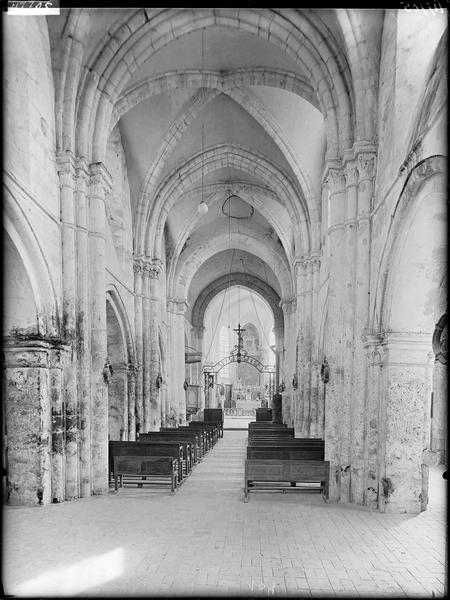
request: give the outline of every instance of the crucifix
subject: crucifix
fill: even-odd
[[[243,346],[243,342],[241,334],[246,331],[245,329],[241,329],[240,323],[239,322],[238,327],[239,328],[232,330],[237,333],[238,337],[238,343],[236,347],[237,349],[237,363],[241,363],[241,350]]]

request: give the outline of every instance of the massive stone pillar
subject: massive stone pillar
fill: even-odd
[[[376,510],[379,506],[378,500],[381,463],[379,453],[381,446],[381,437],[383,430],[384,413],[382,409],[383,379],[383,369],[382,356],[384,352],[383,343],[384,338],[382,334],[377,335],[367,335],[364,340],[367,363],[367,372],[365,396],[366,400],[365,405],[365,432],[366,438],[364,458],[365,476],[365,505]]]
[[[166,414],[166,407],[163,401],[164,395],[162,388],[158,386],[158,377],[162,368],[159,343],[159,326],[161,322],[161,278],[163,275],[163,267],[162,262],[158,259],[153,259],[149,266],[149,311],[150,325],[149,329],[150,355],[149,365],[150,371],[150,431],[159,431],[161,424],[165,422]]]
[[[106,313],[105,286],[105,252],[106,248],[105,233],[106,218],[105,207],[105,198],[111,187],[111,177],[101,162],[90,165],[90,174],[88,194],[89,208],[90,297],[91,335],[91,381],[92,427],[91,433],[92,447],[91,463],[92,467],[92,493],[97,494],[108,492],[108,403],[107,388],[103,373],[107,356]]]
[[[76,308],[76,338],[78,363],[77,382],[77,392],[79,407],[79,463],[80,497],[89,497],[91,493],[91,385],[90,377],[91,363],[90,309],[89,304],[89,244],[88,240],[89,220],[87,197],[87,183],[89,179],[89,170],[84,160],[78,159],[76,163],[76,187],[74,196],[76,208],[76,253],[77,257],[76,270],[77,303]]]
[[[134,278],[135,308],[135,328],[136,362],[135,411],[135,423],[136,433],[144,432],[143,397],[143,308],[142,285],[143,264],[140,258],[135,257],[133,264]]]
[[[74,202],[75,174],[75,162],[72,154],[65,154],[57,157],[58,170],[60,181],[60,203],[62,254],[63,310],[62,321],[63,335],[71,349],[71,360],[65,362],[64,373],[64,437],[61,447],[62,459],[65,463],[64,467],[65,475],[64,498],[69,499],[79,497],[79,476],[78,433],[79,411],[77,389],[77,366],[76,321],[77,272],[76,261],[76,214]],[[60,494],[56,494],[52,501],[59,501]]]
[[[379,443],[378,455],[379,459],[378,500],[379,507],[383,512],[404,513],[417,513],[426,508],[428,480],[428,468],[423,461],[423,454],[429,432],[430,402],[432,371],[432,354],[429,334],[407,333],[389,333],[384,336],[382,357],[383,373],[382,388],[380,396]]]
[[[64,500],[65,481],[64,446],[64,421],[62,379],[62,354],[66,352],[67,348],[55,346],[47,341],[6,339],[4,343],[4,389],[7,472],[6,502],[13,505],[41,505]]]
[[[169,399],[171,408],[175,413],[178,424],[186,424],[186,410],[185,395],[183,386],[185,375],[185,364],[184,315],[188,306],[186,299],[169,298],[167,304],[169,320],[170,339],[169,362],[171,366],[170,377]]]
[[[351,480],[350,501],[366,505],[368,488],[372,487],[368,481],[369,473],[366,448],[368,435],[366,427],[367,401],[367,362],[364,342],[368,329],[370,290],[370,277],[371,227],[370,216],[372,205],[373,190],[375,171],[375,154],[370,152],[357,154],[358,189],[356,223],[356,237],[352,262],[355,266],[354,281],[354,299],[351,318],[353,322],[353,340],[352,397],[351,460],[352,465],[350,474]]]
[[[348,399],[343,397],[343,384],[344,358],[343,337],[344,315],[343,311],[344,285],[343,276],[345,261],[345,234],[344,229],[345,207],[345,176],[342,169],[334,168],[329,168],[327,177],[329,190],[329,223],[328,234],[329,256],[328,307],[328,328],[325,333],[326,345],[325,350],[330,368],[330,377],[326,392],[325,419],[325,458],[330,461],[330,470],[329,493],[330,500],[337,501],[341,498],[340,491],[342,474],[347,474],[349,466],[347,462],[342,463],[342,444],[350,432]]]

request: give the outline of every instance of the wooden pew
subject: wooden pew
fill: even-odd
[[[213,408],[215,409],[209,409],[205,408],[203,411],[203,421],[206,423],[213,423],[218,427],[219,431],[219,436],[223,438],[223,428],[224,416],[223,409]]]
[[[131,455],[115,455],[113,461],[113,472],[115,491],[118,492],[119,482],[122,488],[125,476],[127,483],[136,483],[140,488],[145,484],[152,485],[165,483],[171,485],[171,492],[174,493],[177,489],[178,474],[177,471],[177,461],[173,457],[167,456],[157,457],[153,456]]]
[[[193,429],[199,429],[207,431],[210,435],[211,443],[213,445],[217,442],[220,436],[220,430],[218,426],[212,423],[207,423],[203,421],[193,421],[189,423],[189,427]]]
[[[285,460],[247,459],[245,463],[244,486],[244,502],[248,502],[249,490],[265,490],[290,491],[295,490],[299,491],[307,489],[316,489],[321,492],[324,497],[328,499],[328,487],[329,465],[329,461],[309,460]],[[309,487],[291,487],[297,483],[309,484]],[[314,483],[320,483],[320,488],[310,486]]]
[[[288,439],[249,439],[247,446],[254,448],[260,447],[273,448],[281,447],[279,448],[302,449],[324,449],[324,440],[305,440],[297,438],[290,438]]]
[[[172,435],[176,432],[179,434],[189,434],[194,433],[197,437],[197,442],[198,446],[197,453],[198,460],[207,452],[208,448],[208,441],[205,432],[201,430],[194,430],[186,426],[178,426],[174,428],[172,427],[160,427],[160,433]]]
[[[324,460],[324,447],[293,447],[261,446],[247,446],[247,459],[260,459],[293,460]]]
[[[248,429],[270,429],[283,428],[287,428],[287,424],[283,424],[273,423],[269,421],[258,421],[256,422],[250,422],[248,425]]]
[[[168,456],[175,459],[177,462],[178,481],[180,484],[187,475],[189,471],[189,463],[185,457],[184,449],[181,443],[175,441],[163,442],[149,442],[145,443],[141,441],[109,441],[109,471],[111,476],[113,472],[113,462],[115,456],[131,456],[154,457]]]
[[[280,427],[276,428],[253,428],[248,430],[248,437],[267,436],[287,436],[294,437],[295,433],[293,428],[285,428]]]
[[[201,454],[204,455],[209,449],[211,444],[210,441],[210,437],[209,433],[205,430],[200,428],[196,429],[191,428],[188,426],[179,426],[175,428],[171,427],[160,427],[160,432],[165,433],[182,432],[195,432],[199,438],[200,445],[201,449]]]
[[[201,437],[194,431],[181,431],[176,428],[169,428],[169,431],[159,432],[153,432],[143,433],[139,435],[139,440],[145,441],[148,440],[160,440],[186,442],[190,443],[190,451],[193,458],[193,464],[196,464],[203,457],[203,445],[201,442]]]

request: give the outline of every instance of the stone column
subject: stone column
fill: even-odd
[[[304,317],[303,326],[304,332],[303,341],[304,363],[304,370],[303,381],[299,383],[303,388],[304,408],[305,406],[304,417],[304,431],[305,437],[309,437],[311,433],[311,422],[312,418],[311,411],[311,362],[312,340],[312,281],[313,271],[311,261],[308,259],[304,264],[304,282],[305,286],[303,299],[304,307]]]
[[[312,271],[312,304],[311,321],[312,325],[311,338],[311,380],[310,403],[310,417],[311,421],[310,434],[311,437],[323,437],[323,430],[321,416],[324,413],[320,411],[319,402],[320,366],[318,359],[319,336],[319,329],[318,300],[320,265],[319,252],[317,255],[313,255],[310,260]]]
[[[328,231],[329,251],[328,314],[328,329],[325,333],[326,343],[325,353],[329,363],[330,377],[326,390],[325,441],[325,459],[330,461],[329,498],[333,501],[339,501],[341,497],[341,477],[348,465],[341,463],[342,444],[345,437],[350,433],[348,407],[343,396],[343,379],[344,359],[343,336],[343,300],[344,296],[343,283],[343,273],[345,262],[345,235],[344,228],[345,206],[345,176],[342,169],[329,168],[327,178],[329,190],[329,227]]]
[[[61,502],[64,498],[65,479],[64,468],[64,416],[62,404],[61,349],[44,340],[27,340],[5,339],[4,344],[4,388],[7,471],[7,479],[6,502],[13,505],[38,505],[49,504],[53,498]]]
[[[153,259],[149,267],[149,311],[150,325],[149,330],[150,358],[149,362],[150,374],[150,421],[149,423],[150,431],[159,431],[162,422],[165,422],[166,414],[166,407],[162,402],[163,395],[162,388],[158,388],[157,381],[158,376],[162,368],[160,364],[159,329],[161,321],[161,279],[163,272],[163,263],[158,259]],[[165,374],[163,374],[163,379],[166,379]]]
[[[128,441],[136,441],[136,383],[137,368],[135,364],[129,363],[127,368],[128,386]]]
[[[380,396],[381,408],[380,422],[382,426],[379,437],[380,468],[378,485],[379,507],[382,512],[403,513],[417,513],[426,508],[426,502],[428,478],[427,467],[423,463],[424,443],[429,427],[429,402],[431,387],[431,351],[430,334],[404,333],[390,333],[385,336],[382,361],[383,373],[382,392]]]
[[[296,338],[295,333],[296,329],[295,325],[296,315],[296,298],[292,297],[279,301],[284,314],[284,329],[285,333],[284,346],[284,359],[281,371],[282,375],[281,379],[286,384],[286,390],[282,392],[283,414],[283,422],[293,422],[294,414],[292,379],[295,371],[295,354]]]
[[[170,349],[169,353],[171,366],[169,396],[170,400],[170,406],[174,409],[177,418],[178,424],[186,424],[186,419],[185,393],[183,388],[185,363],[184,351],[185,353],[184,330],[184,315],[188,306],[187,299],[169,298],[167,304],[170,328]]]
[[[354,255],[355,275],[353,321],[353,369],[351,451],[351,494],[350,501],[365,505],[367,488],[372,486],[366,484],[368,476],[364,458],[367,439],[367,432],[365,428],[367,410],[366,401],[367,362],[364,346],[364,338],[368,330],[370,290],[370,281],[371,223],[370,219],[375,171],[375,153],[362,153],[357,156],[358,182],[358,197],[356,227],[356,241]]]
[[[150,393],[151,363],[156,357],[152,356],[151,339],[150,295],[150,285],[149,281],[150,261],[150,257],[144,257],[143,262],[142,289],[142,351],[143,357],[142,361],[143,373],[143,391],[142,395],[143,399],[143,431],[147,433],[151,430],[151,425],[150,408]]]
[[[433,374],[433,402],[431,432],[431,451],[437,454],[438,463],[443,464],[448,464],[447,441],[447,411],[448,389],[448,366],[440,362],[436,361],[434,365]]]
[[[91,391],[92,413],[91,447],[92,451],[91,459],[92,469],[92,493],[97,494],[107,493],[109,487],[108,478],[108,400],[107,389],[103,373],[107,356],[106,311],[105,286],[105,253],[106,249],[105,230],[106,221],[105,206],[105,198],[111,189],[111,179],[109,174],[102,163],[95,163],[90,166],[90,173],[88,197],[89,207],[90,292],[91,338]]]
[[[352,476],[353,468],[351,454],[351,447],[353,436],[352,392],[354,348],[354,301],[355,279],[355,249],[358,172],[354,160],[346,164],[344,172],[345,188],[342,239],[340,275],[341,282],[340,289],[341,316],[340,343],[341,383],[341,413],[343,426],[340,438],[340,459],[341,463],[340,476],[340,500],[345,503],[351,501],[352,491]]]
[[[193,383],[200,386],[199,396],[200,407],[199,405],[199,410],[203,410],[205,408],[205,404],[204,383],[202,369],[202,363],[200,362],[193,365]],[[205,328],[201,326],[193,327],[193,342],[195,347],[204,355],[204,336]]]
[[[64,154],[57,157],[58,172],[60,181],[60,212],[61,220],[63,310],[62,319],[63,335],[71,347],[71,360],[65,362],[64,375],[64,397],[63,404],[65,412],[64,418],[65,428],[61,450],[65,466],[65,489],[64,494],[66,499],[71,499],[79,496],[78,426],[77,367],[76,329],[76,247],[76,221],[74,201],[75,173],[75,164],[74,157],[70,154]]]
[[[365,422],[366,442],[364,452],[364,466],[365,470],[364,481],[364,504],[373,509],[379,509],[379,491],[380,471],[383,460],[384,452],[380,441],[383,437],[384,425],[384,412],[382,399],[383,389],[383,366],[382,357],[384,353],[384,334],[375,334],[364,337],[364,346],[367,363],[367,372],[365,396],[366,400],[365,404],[366,408]]]
[[[136,370],[135,419],[135,425],[136,429],[135,438],[137,432],[144,432],[143,397],[143,308],[142,285],[143,263],[141,259],[135,257],[133,262],[134,280],[135,304],[135,329],[136,351]]]
[[[108,429],[109,435],[109,439],[122,441],[128,439],[128,383],[127,364],[123,364],[112,363],[113,372],[114,372],[108,384],[108,415],[109,425]],[[117,418],[112,418],[113,414]]]
[[[297,311],[296,320],[296,346],[295,351],[296,363],[295,368],[298,381],[298,388],[295,394],[294,415],[294,422],[295,434],[299,437],[304,437],[305,425],[305,417],[306,413],[303,381],[305,376],[305,356],[304,352],[305,332],[305,291],[306,285],[305,274],[306,272],[304,267],[305,259],[299,257],[295,262],[296,284],[296,313]]]
[[[89,289],[89,248],[88,235],[89,219],[86,193],[89,176],[89,170],[86,164],[82,159],[77,159],[76,164],[76,187],[75,194],[76,216],[76,252],[77,256],[76,269],[77,302],[76,311],[76,338],[78,363],[77,384],[77,393],[79,405],[79,475],[80,497],[89,497],[91,493],[91,385],[90,377],[91,363]]]

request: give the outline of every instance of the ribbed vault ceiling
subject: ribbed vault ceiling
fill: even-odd
[[[89,127],[79,125],[73,136],[82,146],[87,133],[98,131],[106,102],[110,103],[109,132],[122,141],[129,183],[135,254],[167,259],[168,295],[185,294],[192,306],[200,293],[213,281],[228,272],[234,247],[236,265],[243,257],[246,270],[264,281],[282,298],[293,294],[294,258],[311,251],[311,221],[320,217],[321,181],[326,153],[348,142],[350,122],[338,124],[338,114],[348,115],[355,103],[349,56],[357,54],[358,28],[366,26],[353,17],[352,28],[344,31],[341,24],[349,22],[345,11],[273,9],[132,9],[104,10],[96,9],[75,13],[63,10],[61,19],[48,19],[55,64],[59,61],[60,41],[70,37],[70,52],[81,52],[78,84],[73,83],[74,96],[67,81],[65,95],[76,98],[75,113],[82,124],[89,97],[93,107]],[[237,193],[252,214],[251,218],[238,220],[226,218],[221,209],[229,193]],[[377,47],[382,14],[372,17],[373,47]],[[203,194],[210,211],[201,217],[196,210]],[[94,139],[92,143],[94,158],[102,148]],[[342,127],[342,141],[336,139],[336,127]],[[287,26],[291,32],[283,45],[282,40]],[[104,91],[92,96],[93,84]],[[199,18],[204,20],[205,28],[198,27]],[[368,40],[367,26],[361,33]]]

